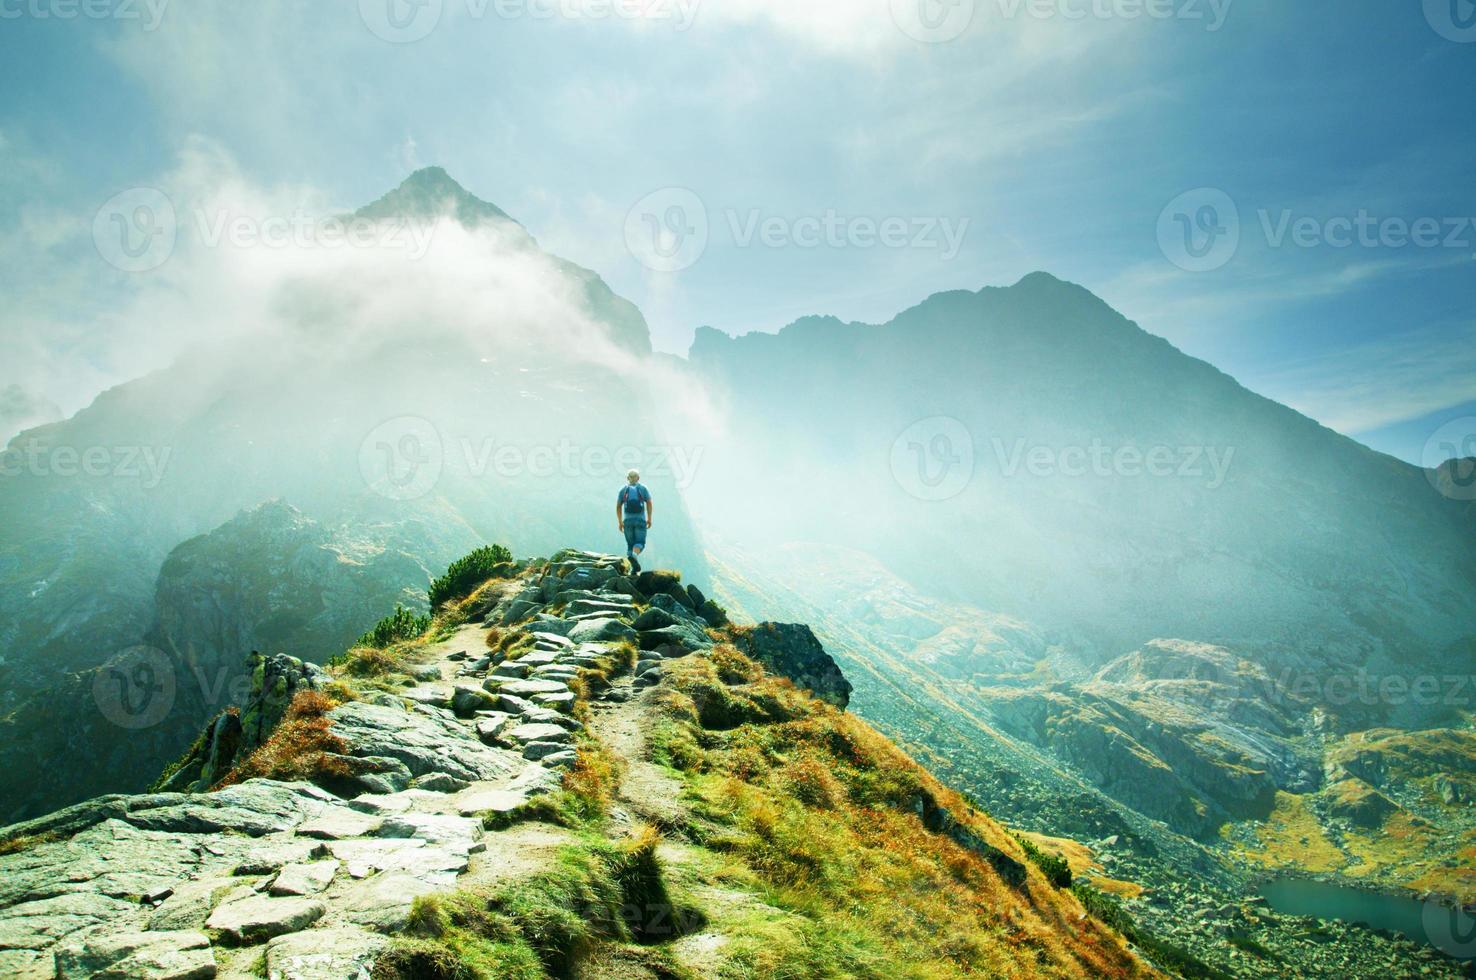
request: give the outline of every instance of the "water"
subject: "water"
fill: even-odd
[[[1345,886],[1304,879],[1278,879],[1264,884],[1258,891],[1273,909],[1285,914],[1342,920],[1399,933],[1418,943],[1432,946],[1457,959],[1476,960],[1476,914],[1398,895],[1388,895]]]

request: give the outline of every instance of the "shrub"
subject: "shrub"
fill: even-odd
[[[333,732],[328,714],[339,703],[319,691],[303,690],[295,695],[275,733],[214,788],[219,788],[259,777],[288,781],[315,781],[319,779],[341,779],[352,775],[349,761],[343,754],[347,749],[346,743]]]
[[[1030,862],[1040,869],[1052,886],[1059,888],[1070,888],[1073,880],[1072,871],[1064,857],[1043,851],[1027,838],[1017,837],[1017,841],[1021,846]]]
[[[396,643],[416,639],[429,630],[432,622],[431,615],[416,615],[411,611],[397,605],[395,613],[382,619],[356,642],[356,646],[383,649]]]
[[[500,544],[480,547],[468,555],[452,563],[445,574],[433,582],[428,593],[432,610],[438,609],[447,603],[465,598],[484,582],[508,571],[512,558],[511,552]]]

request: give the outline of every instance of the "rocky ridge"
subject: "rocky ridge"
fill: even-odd
[[[301,692],[321,693],[334,683],[326,671],[288,656],[253,657],[253,692],[245,706],[222,714],[162,780],[159,793],[104,796],[0,831],[0,974],[15,978],[88,977],[181,978],[249,975],[262,964],[271,977],[326,978],[365,976],[388,935],[406,927],[416,897],[453,888],[465,877],[493,875],[518,840],[503,841],[485,828],[559,787],[561,773],[576,762],[575,739],[585,726],[574,716],[578,671],[608,660],[619,643],[637,647],[630,684],[604,693],[616,699],[659,683],[666,662],[713,646],[706,629],[723,618],[719,608],[666,572],[625,577],[618,558],[566,551],[519,587],[493,591],[469,621],[429,647],[402,689],[340,704],[327,713],[342,766],[328,766],[317,783],[255,778],[233,784],[229,776],[260,750]],[[512,626],[527,642],[513,654],[488,648],[486,633]]]

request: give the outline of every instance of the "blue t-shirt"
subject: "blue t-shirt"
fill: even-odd
[[[623,505],[625,520],[644,519],[645,509],[645,503],[651,500],[650,492],[640,483],[622,488],[617,497],[617,503]]]

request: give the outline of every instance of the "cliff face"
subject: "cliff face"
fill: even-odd
[[[617,558],[567,551],[485,585],[443,609],[429,631],[383,648],[354,648],[325,670],[287,656],[255,657],[245,702],[218,716],[150,794],[100,797],[0,831],[0,974],[18,977],[348,977],[492,976],[687,977],[775,975],[893,976],[924,968],[932,975],[1132,976],[1150,973],[1115,937],[1040,873],[1017,841],[835,703],[850,687],[807,629],[769,625],[734,631],[720,608],[670,572],[627,578]]]

